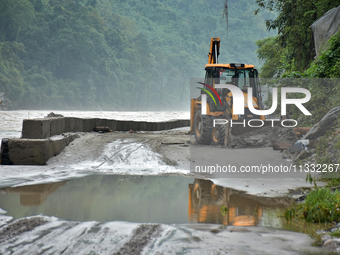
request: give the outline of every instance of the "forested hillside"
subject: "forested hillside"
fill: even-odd
[[[265,20],[275,18],[273,12],[267,11],[254,15],[257,3],[253,0],[228,0],[228,24],[223,16],[225,1],[180,0],[24,0],[0,0],[0,99],[11,109],[68,109],[143,110],[181,110],[189,106],[189,79],[193,77],[203,77],[211,37],[219,36],[222,40],[220,62],[241,62],[258,64],[255,41],[266,37],[271,34],[266,30]]]

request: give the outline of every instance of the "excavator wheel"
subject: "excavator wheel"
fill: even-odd
[[[212,128],[212,144],[215,145],[224,145],[225,136],[226,132],[224,125],[216,125],[216,126]]]
[[[195,114],[194,125],[194,129],[196,141],[199,144],[211,145],[211,128],[212,126],[211,117],[207,115],[202,115],[201,112],[201,108],[198,108]]]
[[[227,124],[216,125],[216,126],[212,128],[212,144],[215,145],[227,146],[227,145],[230,140],[230,135],[231,137],[230,131],[230,127],[229,123]]]
[[[212,198],[216,201],[223,201],[223,188],[214,184],[212,184],[211,189],[211,194]]]

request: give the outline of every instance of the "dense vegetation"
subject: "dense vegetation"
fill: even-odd
[[[189,106],[189,77],[203,77],[211,37],[219,36],[222,41],[220,62],[242,62],[258,64],[255,41],[270,35],[265,26],[265,19],[275,18],[273,13],[266,11],[254,16],[253,12],[256,8],[256,2],[248,0],[237,0],[229,1],[228,30],[223,14],[224,1],[147,0],[5,0],[0,0],[0,97],[9,107],[25,109],[96,109],[119,110],[179,110]]]
[[[257,51],[259,59],[264,61],[261,71],[261,77],[266,78],[277,78],[281,77],[292,78],[340,78],[340,33],[333,36],[328,45],[318,58],[315,59],[315,50],[312,30],[310,27],[315,21],[329,10],[340,5],[339,0],[313,0],[309,1],[295,0],[256,0],[259,8],[255,11],[260,14],[263,9],[275,10],[278,14],[276,18],[267,20],[266,23],[268,29],[277,29],[277,35],[257,41],[258,50]],[[306,106],[312,114],[312,118],[301,118],[301,125],[310,125],[321,119],[325,113],[335,106],[339,105],[340,97],[340,88],[335,81],[315,79],[312,81],[302,81],[300,86],[308,89],[311,93],[312,97]],[[301,117],[301,112],[295,107],[291,112],[295,118]]]
[[[307,222],[322,223],[340,222],[340,212],[339,208],[340,204],[340,193],[338,190],[332,191],[328,188],[324,188],[315,187],[306,197],[305,201],[286,210],[285,215],[286,220],[292,220],[294,217],[306,220]]]
[[[311,93],[311,100],[304,105],[313,115],[307,119],[298,109],[290,109],[294,119],[298,119],[300,125],[313,125],[318,121],[332,108],[339,105],[340,99],[340,88],[339,84],[340,72],[340,32],[334,35],[323,48],[323,52],[316,58],[313,36],[310,27],[317,19],[331,9],[340,5],[339,0],[312,0],[308,1],[296,0],[255,0],[260,8],[255,11],[256,13],[263,9],[276,10],[278,16],[273,20],[266,20],[267,29],[277,29],[278,35],[260,40],[256,42],[259,47],[257,51],[259,59],[264,61],[261,71],[261,78],[297,78],[295,79],[282,79],[274,85],[280,85],[287,81],[292,85],[307,88]],[[285,217],[289,221],[295,217],[310,222],[340,222],[340,193],[338,189],[334,191],[327,187],[320,188],[316,186],[315,182],[310,173],[306,177],[310,182],[314,181],[315,188],[306,197],[305,201],[286,210]],[[338,121],[323,137],[319,138],[316,148],[317,163],[329,166],[328,173],[323,173],[322,177],[327,178],[330,185],[339,185],[339,174],[332,168],[334,163],[340,163],[339,153],[340,147],[339,136],[334,132],[340,127]],[[340,232],[336,231],[333,235],[339,236]]]
[[[280,68],[284,68],[285,72],[300,71],[304,71],[309,67],[315,56],[315,50],[312,30],[311,26],[315,21],[329,10],[336,7],[340,4],[339,0],[313,0],[309,1],[297,0],[256,0],[259,7],[254,13],[260,13],[261,9],[275,10],[278,14],[276,18],[266,20],[266,25],[268,30],[275,29],[277,30],[277,36],[271,40],[265,39],[256,43],[260,46],[259,53],[259,58],[264,59],[270,59],[271,56],[265,54],[265,48],[274,47],[282,48],[276,53],[283,55],[277,65]],[[276,55],[272,57],[278,57]]]
[[[340,32],[336,33],[322,48],[323,50],[316,58],[314,43],[310,26],[321,16],[331,9],[338,6],[340,2],[332,0],[313,0],[308,2],[297,0],[256,0],[260,9],[265,8],[272,10],[276,10],[278,15],[274,20],[268,20],[266,23],[268,29],[276,28],[279,35],[259,40],[256,42],[259,47],[257,51],[259,58],[264,61],[260,75],[263,78],[289,78],[271,81],[274,86],[285,86],[302,87],[308,89],[311,94],[311,100],[303,105],[312,113],[312,116],[306,116],[296,107],[290,107],[289,112],[292,118],[297,120],[300,126],[311,126],[315,124],[331,109],[339,105],[340,99],[340,88],[339,84],[340,72]],[[339,137],[335,132],[340,128],[339,122],[336,122],[321,139],[320,138],[316,147],[317,163],[322,164],[339,163],[339,152],[340,148]],[[325,178],[338,178],[338,175],[322,176]],[[268,106],[271,106],[271,95],[267,101]]]

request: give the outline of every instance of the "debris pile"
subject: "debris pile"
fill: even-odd
[[[45,115],[45,118],[56,117],[64,117],[64,116],[60,114],[56,114],[53,112],[49,113],[46,117]]]
[[[340,116],[340,106],[339,106],[332,109],[317,123],[311,128],[310,128],[306,134],[302,136],[302,139],[297,141],[291,146],[287,149],[285,149],[283,154],[283,158],[289,158],[300,164],[338,164],[340,160],[339,158],[340,144],[340,124],[339,120]],[[304,131],[308,129],[299,128]]]
[[[273,144],[277,143],[294,144],[297,139],[294,129],[292,128],[279,127],[277,126],[275,127],[267,126],[256,129],[255,127],[254,130],[237,136],[231,135],[230,147],[235,148],[252,148],[269,147],[273,146]]]

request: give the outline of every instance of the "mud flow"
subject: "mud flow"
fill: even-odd
[[[110,175],[93,175],[88,177],[55,183],[7,188],[0,189],[0,208],[6,210],[7,214],[15,218],[20,218],[40,214],[48,216],[53,216],[63,219],[81,221],[97,221],[101,222],[116,221],[174,224],[189,223],[207,223],[240,226],[265,226],[308,233],[313,233],[320,226],[313,224],[306,225],[287,223],[282,216],[286,207],[291,203],[291,199],[283,197],[274,198],[249,195],[239,191],[216,185],[209,180],[191,178],[180,176],[132,176]]]

